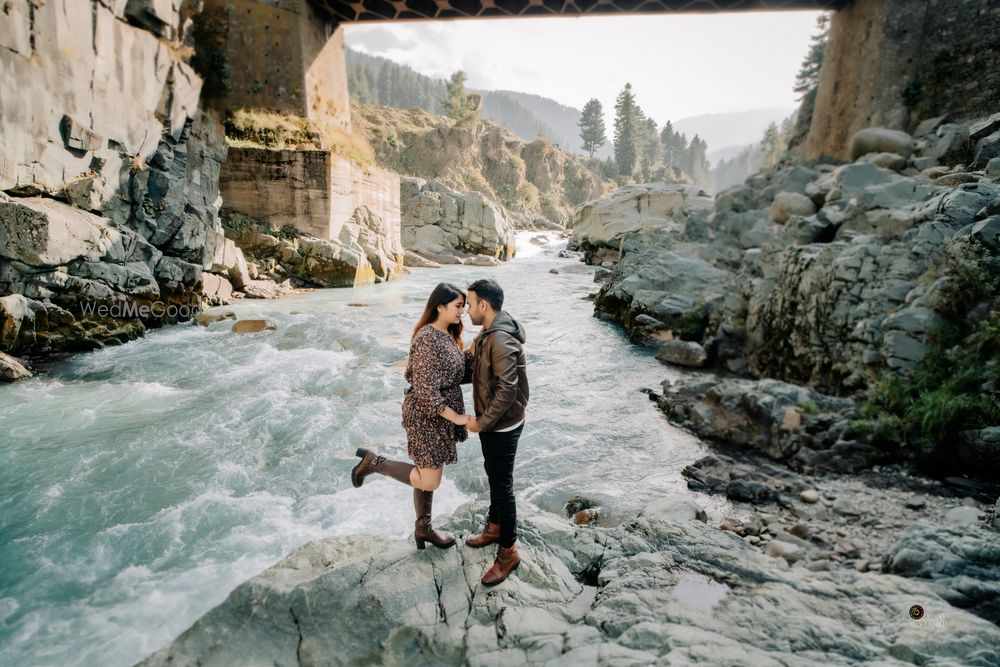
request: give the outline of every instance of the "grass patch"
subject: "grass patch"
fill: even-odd
[[[264,148],[278,150],[329,150],[334,154],[349,159],[358,164],[368,166],[376,166],[374,150],[364,136],[322,123],[314,123],[307,118],[252,109],[239,109],[228,114],[224,123],[227,143],[234,147]]]

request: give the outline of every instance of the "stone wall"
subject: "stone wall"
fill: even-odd
[[[225,204],[225,216],[232,220],[246,215],[262,229],[280,230],[293,227],[296,236],[311,237],[294,241],[281,259],[287,265],[288,273],[308,283],[323,286],[355,286],[395,278],[401,274],[403,261],[400,222],[400,180],[396,173],[375,167],[363,166],[324,150],[283,150],[231,147],[221,177],[221,191]],[[279,247],[267,241],[268,252],[262,253],[265,241],[258,236],[240,233],[234,237],[238,245],[255,257],[273,254]],[[315,261],[300,260],[296,255],[303,254],[336,257],[336,271],[320,267]],[[230,225],[237,229],[244,229],[246,221]]]
[[[349,101],[343,34],[327,16],[306,0],[206,0],[197,28],[198,54],[193,62],[206,79],[205,103],[223,113],[240,108],[265,110],[309,119],[318,125],[341,129],[350,129]]]
[[[919,120],[948,113],[955,120],[967,120],[1000,110],[1000,4],[989,0],[859,0],[834,13],[810,130],[799,151],[808,158],[825,154],[849,160],[849,139],[864,127],[879,126],[913,132]]]
[[[274,150],[258,148],[231,148],[222,173],[221,193],[227,209],[267,222],[276,230],[287,224],[303,233],[322,239],[336,239],[357,208],[365,206],[385,221],[388,235],[399,238],[400,201],[399,177],[396,173],[375,167],[362,166],[324,150]]]
[[[359,165],[347,159],[330,154],[331,210],[331,222],[330,233],[333,238],[340,234],[340,227],[353,216],[356,209],[363,206],[382,219],[385,226],[385,235],[398,241],[400,237],[400,191],[400,178],[397,173],[378,167]]]

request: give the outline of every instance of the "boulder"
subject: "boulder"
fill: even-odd
[[[200,313],[193,319],[193,323],[199,326],[206,326],[212,323],[228,319],[233,320],[237,319],[235,312],[231,310],[215,310],[213,311],[207,311]]]
[[[209,304],[214,305],[227,304],[231,302],[233,298],[233,289],[231,283],[225,278],[209,273],[203,275],[202,294]]]
[[[1000,111],[986,118],[974,122],[969,126],[971,140],[975,141],[992,134],[1000,130]]]
[[[0,381],[5,382],[13,382],[33,375],[19,360],[0,351]]]
[[[869,162],[877,166],[897,172],[899,172],[906,168],[908,160],[904,157],[895,153],[883,152],[878,153],[870,153],[858,159],[860,161]]]
[[[953,187],[968,183],[978,182],[979,178],[974,174],[966,172],[956,172],[940,176],[934,179],[933,183],[938,186]]]
[[[654,519],[671,522],[697,520],[707,524],[707,514],[694,499],[686,495],[673,494],[653,501],[641,512],[640,516],[648,517]]]
[[[22,330],[22,326],[25,322],[32,323],[34,315],[29,306],[29,301],[21,294],[12,294],[0,298],[0,349],[13,349],[17,343]]]
[[[268,330],[276,330],[277,324],[271,320],[267,319],[248,319],[246,320],[238,320],[233,324],[231,331],[235,333],[256,333]]]
[[[897,154],[905,158],[909,158],[913,152],[913,141],[910,135],[901,131],[875,127],[870,127],[857,132],[852,138],[850,148],[851,159],[854,160],[868,153],[878,153],[885,152]]]
[[[721,303],[733,278],[733,273],[715,267],[703,260],[687,256],[669,249],[674,243],[665,229],[651,229],[626,236],[622,244],[622,255],[612,275],[612,280],[601,288],[595,303],[596,310],[621,323],[631,332],[634,320],[638,315],[647,314],[662,322],[667,329],[686,330],[693,337],[699,334],[705,317]]]
[[[945,123],[938,127],[935,135],[928,148],[923,152],[924,156],[934,159],[940,164],[952,166],[960,164],[967,164],[969,160],[971,147],[969,126],[962,124]]]
[[[210,271],[223,275],[228,278],[236,290],[242,291],[251,279],[246,261],[242,251],[232,239],[220,235],[216,244]]]
[[[426,258],[412,251],[407,250],[404,257],[405,265],[420,268],[440,268],[441,264]]]
[[[425,182],[421,179],[403,178],[402,185],[401,215],[402,219],[401,237],[403,248],[436,261],[438,256],[459,252],[508,259],[514,256],[516,250],[514,225],[496,203],[476,191],[463,194],[449,188],[436,181]]]
[[[990,159],[985,168],[985,172],[988,177],[994,179],[1000,179],[1000,157],[995,157]]]
[[[0,256],[38,267],[55,267],[79,258],[88,261],[99,261],[116,247],[121,245],[121,231],[108,225],[108,220],[87,211],[72,208],[52,199],[38,197],[21,199],[10,202],[0,202]]]
[[[975,169],[981,169],[985,167],[992,158],[1000,157],[1000,130],[976,140],[973,152],[973,159],[970,166]]]
[[[888,573],[926,581],[931,589],[954,606],[972,611],[981,617],[1000,624],[1000,582],[994,574],[1000,569],[1000,553],[996,531],[986,527],[982,522],[963,522],[951,525],[942,525],[919,519],[904,531],[883,558],[883,570]],[[975,508],[964,507],[960,509],[976,512]]]
[[[645,229],[661,228],[673,231],[682,230],[685,217],[676,215],[688,210],[710,210],[713,205],[713,199],[698,187],[675,184],[639,184],[624,186],[607,197],[585,203],[576,210],[570,222],[576,242],[617,249],[620,239],[624,234]]]
[[[784,224],[791,216],[810,216],[816,212],[816,206],[810,198],[803,194],[788,192],[780,192],[775,197],[769,210],[770,219],[779,224]]]
[[[702,367],[707,359],[707,354],[704,348],[696,342],[674,339],[661,343],[656,358],[661,361],[688,367]]]
[[[494,257],[483,255],[475,255],[471,257],[463,259],[463,263],[467,265],[478,266],[498,266],[501,264],[500,260]]]

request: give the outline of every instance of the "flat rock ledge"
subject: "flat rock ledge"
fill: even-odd
[[[490,590],[477,582],[492,560],[492,549],[415,550],[412,542],[368,536],[333,537],[302,545],[277,564],[237,587],[224,602],[204,615],[173,642],[142,661],[141,666],[440,664],[497,665],[770,665],[787,667],[819,665],[1000,665],[1000,627],[950,605],[923,582],[890,574],[843,570],[814,572],[766,555],[736,535],[698,521],[689,497],[666,497],[653,503],[638,517],[615,527],[579,526],[521,503],[521,566],[507,581]],[[437,523],[461,536],[480,529],[484,518],[482,503],[468,503]],[[910,618],[910,609],[919,603],[925,612],[920,620]]]

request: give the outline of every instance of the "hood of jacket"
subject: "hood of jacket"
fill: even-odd
[[[481,336],[485,336],[494,331],[503,331],[510,334],[523,344],[526,339],[524,329],[510,314],[505,311],[501,310],[496,316],[490,326],[482,331]]]

